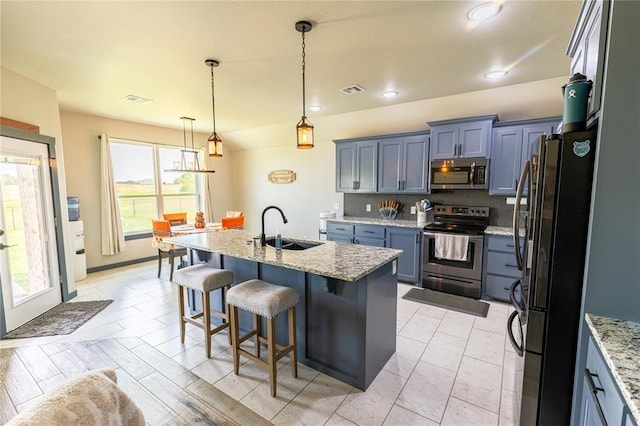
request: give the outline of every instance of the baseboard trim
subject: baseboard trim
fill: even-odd
[[[91,273],[103,271],[120,267],[127,266],[134,264],[148,262],[148,261],[157,260],[157,256],[148,257],[137,259],[106,265],[96,266],[98,267],[87,268],[87,273]]]

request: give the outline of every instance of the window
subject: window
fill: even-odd
[[[163,170],[175,168],[180,160],[181,150],[177,148],[146,143],[112,139],[111,150],[115,183],[121,217],[125,235],[144,233],[151,231],[151,219],[162,217],[164,212],[187,212],[187,218],[194,218],[197,211],[202,209],[203,179],[200,173],[189,173],[167,172]]]

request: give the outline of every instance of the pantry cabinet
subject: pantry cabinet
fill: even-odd
[[[551,117],[532,120],[502,123],[496,125],[493,130],[489,179],[489,195],[515,195],[516,193],[521,171],[526,161],[531,159],[533,155],[538,153],[540,140],[543,135],[548,135],[554,132],[560,121],[560,117]]]
[[[458,119],[427,122],[431,131],[431,145],[430,160],[473,157],[489,157],[490,153],[491,138],[491,134],[493,123],[498,120],[496,114],[489,115],[469,117]]]
[[[378,193],[427,193],[429,168],[428,162],[429,136],[425,133],[384,139],[380,139],[378,147],[379,154],[378,169]]]
[[[593,82],[588,108],[587,118],[588,122],[598,115],[600,108],[606,51],[607,29],[610,4],[609,0],[585,0],[583,4],[567,50],[567,55],[571,57],[570,74],[581,73]]]

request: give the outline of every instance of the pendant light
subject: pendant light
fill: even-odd
[[[180,162],[176,162],[174,169],[165,169],[164,172],[191,173],[215,173],[215,170],[207,170],[204,166],[200,166],[199,155],[200,150],[196,150],[194,145],[193,124],[194,118],[186,117],[184,116],[179,118],[183,121],[183,148],[181,152]],[[191,149],[187,148],[186,125],[186,121],[190,121],[191,145]],[[188,161],[188,156],[191,156],[191,161]]]
[[[218,136],[216,132],[215,107],[215,97],[214,74],[214,67],[219,67],[219,61],[212,59],[205,60],[205,64],[210,67],[211,71],[211,82],[212,104],[213,132],[208,139],[208,153],[209,157],[221,158],[223,156],[222,149],[222,140]]]
[[[298,21],[295,25],[296,30],[302,33],[302,89],[303,99],[302,118],[297,124],[297,148],[302,149],[309,149],[314,147],[314,141],[313,126],[307,119],[305,111],[305,33],[310,31],[312,28],[312,24],[307,21]]]

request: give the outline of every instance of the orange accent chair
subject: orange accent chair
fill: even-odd
[[[244,221],[244,216],[242,212],[227,211],[227,217],[221,218],[221,223],[222,229],[243,229]]]
[[[163,216],[164,220],[169,221],[171,226],[176,225],[187,224],[187,213],[185,212],[179,212],[177,213],[167,213],[163,214]]]
[[[165,242],[163,239],[171,236],[171,224],[169,220],[158,220],[152,219],[152,232],[153,236],[152,241],[152,246],[158,249],[158,279],[161,274],[162,260],[164,257],[168,257],[170,266],[170,280],[173,281],[174,264],[174,260],[176,256],[180,258],[187,255],[187,248],[176,248],[173,244]]]

